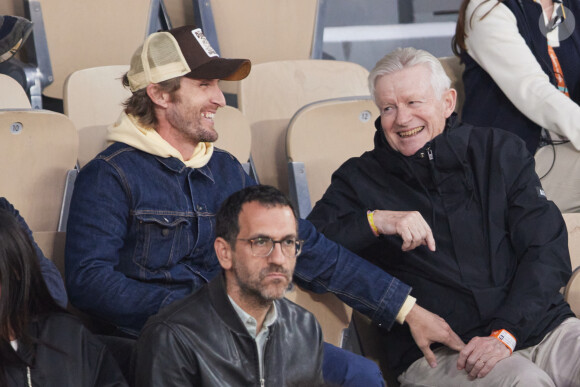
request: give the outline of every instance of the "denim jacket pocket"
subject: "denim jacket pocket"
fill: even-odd
[[[161,270],[170,268],[184,256],[190,248],[191,242],[188,236],[191,223],[186,217],[172,215],[142,214],[135,215],[137,222],[137,243],[135,247],[134,262],[142,268],[151,271]]]

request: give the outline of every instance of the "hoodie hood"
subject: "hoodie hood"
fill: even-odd
[[[136,117],[127,114],[123,112],[114,124],[108,128],[107,141],[111,142],[121,142],[147,153],[164,158],[173,157],[178,159],[184,163],[187,167],[194,168],[200,168],[206,165],[209,161],[213,153],[214,147],[213,143],[207,142],[199,142],[192,156],[189,160],[184,160],[180,152],[159,135],[155,129],[141,126]]]

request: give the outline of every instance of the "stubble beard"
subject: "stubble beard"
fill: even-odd
[[[285,268],[276,265],[272,265],[260,271],[257,280],[240,275],[239,271],[235,266],[232,268],[240,291],[240,295],[249,302],[251,302],[263,307],[269,306],[274,300],[283,298],[291,282],[291,276]],[[283,273],[287,280],[277,279],[269,282],[268,285],[262,285],[266,276],[272,272]]]

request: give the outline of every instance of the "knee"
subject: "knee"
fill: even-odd
[[[325,382],[334,385],[349,387],[384,387],[385,385],[382,374],[378,366],[372,361],[364,357],[334,346],[330,344],[325,343],[324,351],[323,374]]]

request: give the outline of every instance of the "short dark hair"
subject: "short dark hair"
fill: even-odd
[[[248,187],[236,192],[228,197],[221,205],[216,216],[216,236],[225,239],[232,247],[239,233],[239,217],[243,204],[251,202],[258,202],[266,207],[282,206],[289,207],[292,211],[296,220],[298,219],[295,209],[288,197],[276,188],[266,185],[256,185]]]
[[[141,125],[145,127],[155,127],[158,123],[155,113],[154,107],[155,105],[147,93],[147,89],[146,88],[135,91],[123,104],[125,108],[125,113],[136,117]],[[175,93],[180,89],[181,76],[177,78],[173,78],[159,83],[157,85],[161,90],[170,94],[173,102],[177,102]],[[129,81],[126,73],[122,80],[123,85],[127,88],[129,87]]]
[[[35,340],[29,335],[28,324],[41,315],[63,310],[56,304],[49,292],[42,276],[36,251],[27,232],[21,226],[13,214],[6,210],[0,208],[0,286],[1,290],[0,303],[0,373],[4,375],[4,365],[18,363],[20,362],[10,348],[10,340],[12,336],[23,342],[32,342]]]

